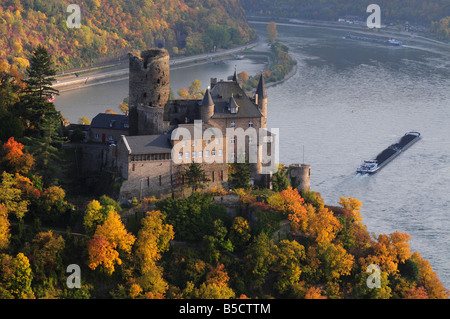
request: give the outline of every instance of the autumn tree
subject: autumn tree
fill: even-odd
[[[327,242],[331,242],[337,235],[338,231],[342,229],[342,226],[338,219],[334,215],[332,211],[324,207],[322,207],[318,209],[317,208],[316,212],[309,215],[307,230],[307,232],[313,236],[318,244]]]
[[[419,266],[419,277],[418,284],[424,287],[430,299],[448,299],[450,295],[449,290],[444,287],[437,276],[436,272],[433,271],[430,263],[426,260],[422,258],[418,252],[414,252],[411,256],[411,259],[416,262]]]
[[[302,230],[306,229],[307,223],[307,211],[304,205],[304,201],[297,190],[289,186],[287,189],[273,195],[268,198],[268,204],[274,209],[279,211],[287,216],[291,223],[291,227],[295,230]]]
[[[91,269],[95,270],[98,266],[102,266],[107,274],[111,274],[114,272],[115,268],[114,269],[115,264],[122,264],[118,251],[116,250],[117,244],[108,242],[104,237],[98,235],[94,235],[92,239],[88,243],[87,247],[89,255],[88,265]]]
[[[25,246],[24,250],[29,256],[33,256],[30,262],[34,277],[35,278],[34,287],[39,287],[40,288],[35,290],[36,297],[43,298],[57,297],[58,293],[57,284],[61,277],[60,276],[65,273],[65,268],[62,264],[65,242],[61,235],[55,233],[50,230],[49,231],[37,233],[31,242],[32,243]]]
[[[3,145],[3,149],[6,153],[2,160],[8,172],[15,173],[19,173],[25,176],[30,170],[34,164],[34,160],[33,156],[23,151],[24,149],[24,145],[16,141],[15,141],[14,137],[10,137],[7,142]]]
[[[267,25],[268,39],[269,43],[273,43],[275,42],[278,35],[277,27],[276,23],[272,21]]]
[[[11,266],[11,274],[7,278],[5,287],[15,298],[20,299],[34,299],[34,294],[31,286],[33,277],[29,259],[22,253],[18,253],[15,258],[13,258]]]
[[[206,280],[197,288],[192,282],[188,282],[186,287],[183,292],[183,293],[186,298],[207,299],[230,299],[235,297],[235,292],[228,286],[228,282],[230,278],[223,264],[220,264],[215,267],[211,267],[209,271],[206,276]]]
[[[8,247],[9,243],[10,235],[11,237],[9,225],[10,227],[10,224],[8,218],[8,211],[5,205],[4,204],[0,204],[0,250],[5,249]]]
[[[101,225],[106,219],[107,217],[107,212],[104,211],[99,201],[95,200],[89,202],[86,208],[84,217],[84,221],[83,223],[86,233],[91,234],[93,234],[97,228],[97,226]]]
[[[127,254],[131,253],[132,246],[136,238],[131,234],[127,232],[122,222],[118,213],[114,211],[110,211],[104,223],[98,226],[93,237],[88,244],[88,251],[89,257],[88,266],[94,270],[99,266],[103,266],[103,268],[108,274],[112,274],[115,270],[114,265],[123,263],[119,256],[119,251]]]
[[[29,201],[22,199],[22,190],[16,186],[16,179],[13,175],[8,173],[5,170],[2,174],[2,179],[0,185],[0,203],[4,204],[8,212],[9,213],[13,213],[19,220],[23,218],[25,214],[28,210]]]
[[[234,247],[241,249],[245,247],[248,243],[251,237],[250,226],[247,220],[240,216],[238,216],[234,218],[233,223],[230,228],[230,233],[229,237]]]
[[[302,263],[306,257],[304,246],[295,241],[283,240],[275,246],[273,252],[275,260],[272,267],[277,274],[278,272],[278,278],[275,283],[275,287],[280,293],[284,293],[296,283],[299,282],[302,271]]]
[[[246,260],[246,267],[253,286],[257,289],[261,289],[262,286],[265,282],[268,275],[270,271],[271,266],[275,260],[273,253],[274,244],[270,239],[264,232],[254,238],[253,242],[249,245],[247,249]]]
[[[162,256],[161,254],[169,249],[169,243],[174,237],[173,226],[164,223],[165,217],[160,211],[147,212],[146,216],[141,221],[142,227],[139,231],[135,246],[135,257],[138,262],[140,274],[135,283],[134,290],[139,288],[146,298],[158,298],[164,296],[168,286],[167,282],[163,278],[163,269],[156,264]]]

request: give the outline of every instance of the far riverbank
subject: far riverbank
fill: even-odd
[[[129,75],[128,58],[120,62],[114,63],[106,66],[98,67],[76,72],[68,70],[65,74],[57,77],[57,81],[53,83],[53,87],[57,89],[61,92],[103,84],[127,79]],[[234,59],[236,55],[240,54],[245,50],[255,47],[260,42],[256,41],[239,47],[223,50],[213,53],[208,53],[187,57],[179,57],[171,58],[171,64],[170,69],[173,70],[210,63],[221,63],[226,60]]]
[[[395,38],[402,41],[407,44],[412,44],[416,43],[421,44],[425,44],[440,48],[450,52],[450,44],[428,38],[416,33],[404,31],[400,31],[388,28],[374,29],[367,28],[366,26],[358,26],[345,24],[341,22],[317,21],[303,20],[299,20],[295,22],[289,21],[288,19],[276,18],[267,18],[263,17],[262,21],[258,19],[248,20],[249,24],[267,24],[271,21],[275,21],[280,26],[309,27],[329,29],[346,31],[350,33],[355,33],[380,37]]]

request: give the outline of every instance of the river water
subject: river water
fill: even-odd
[[[450,127],[450,61],[449,50],[438,49],[424,44],[406,44],[402,47],[392,47],[341,39],[346,33],[342,31],[308,27],[278,26],[278,39],[289,46],[291,55],[298,61],[298,72],[284,83],[268,88],[268,127],[280,129],[280,162],[287,164],[304,162],[311,165],[311,189],[320,192],[328,205],[337,205],[340,196],[355,197],[363,203],[362,216],[369,232],[379,233],[406,232],[411,236],[411,249],[418,252],[429,261],[444,285],[450,289]],[[74,123],[81,116],[91,117],[107,108],[117,109],[118,102],[128,94],[128,81],[121,81],[63,93],[56,99],[56,106]],[[193,79],[200,79],[205,89],[211,77],[225,78],[233,73],[235,68],[254,74],[264,66],[260,60],[229,61],[222,65],[204,65],[171,71],[171,84],[174,91],[188,86]],[[371,176],[358,176],[354,172],[363,159],[371,159],[386,147],[395,142],[408,131],[420,131],[422,139],[376,174]],[[265,25],[252,25],[263,38],[266,34]],[[267,47],[261,43],[259,49]]]

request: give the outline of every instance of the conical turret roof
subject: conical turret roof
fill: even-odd
[[[213,100],[210,93],[210,89],[208,87],[203,98],[201,105],[204,106],[213,106],[214,104]]]
[[[258,84],[257,91],[256,89],[256,94],[258,94],[258,98],[266,98],[267,96],[265,87],[264,82],[263,74],[261,74],[260,80]]]

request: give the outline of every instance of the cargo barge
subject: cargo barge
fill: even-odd
[[[390,40],[378,39],[370,38],[362,36],[348,35],[347,35],[342,38],[346,39],[355,40],[359,41],[368,42],[386,45],[397,46],[402,46],[403,43],[402,42],[392,38],[388,39]]]
[[[386,165],[396,157],[399,155],[420,139],[420,133],[416,132],[408,132],[401,138],[399,142],[391,145],[380,153],[379,153],[375,159],[369,160],[364,161],[357,169],[357,173],[362,174],[373,174]]]

